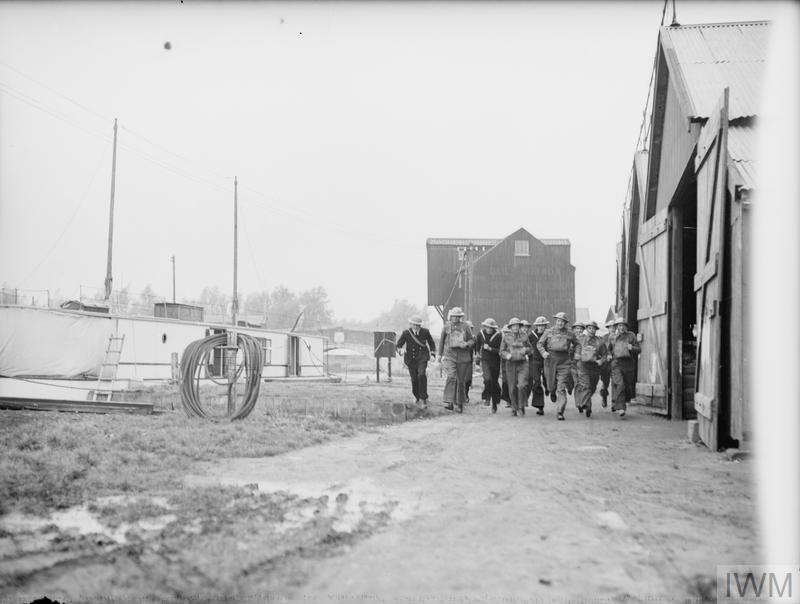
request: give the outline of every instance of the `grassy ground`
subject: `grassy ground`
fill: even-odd
[[[186,417],[182,412],[160,413],[149,416],[103,415],[0,411],[0,439],[4,449],[0,462],[0,513],[5,513],[13,506],[28,512],[43,512],[49,509],[67,507],[101,496],[172,491],[181,488],[181,479],[193,462],[228,457],[255,457],[268,456],[354,434],[359,428],[354,425],[322,418],[295,416],[277,417],[256,413],[244,421],[233,423],[214,423]]]
[[[230,457],[265,457],[348,437],[382,424],[405,419],[399,411],[410,399],[408,383],[376,384],[286,383],[266,383],[254,412],[246,420],[213,422],[185,417],[176,388],[149,389],[143,396],[153,402],[157,412],[149,416],[0,411],[0,601],[28,601],[46,594],[60,601],[96,601],[100,596],[122,601],[144,597],[148,601],[173,601],[199,597],[201,601],[238,601],[243,592],[264,594],[264,600],[306,581],[315,560],[337,554],[385,525],[390,508],[365,510],[351,527],[341,525],[347,499],[330,501],[327,496],[307,498],[284,492],[260,492],[257,486],[186,486],[183,478],[200,467],[197,463]],[[81,531],[61,519],[80,517]],[[337,409],[342,419],[332,418],[331,409]],[[414,410],[413,416],[438,414]]]

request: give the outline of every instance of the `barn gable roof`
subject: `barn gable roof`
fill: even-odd
[[[709,117],[718,103],[722,91],[726,86],[730,88],[729,119],[734,120],[738,118],[757,115],[760,102],[761,85],[767,53],[769,30],[769,21],[753,21],[749,22],[687,25],[661,27],[659,39],[669,71],[677,80],[677,90],[686,114],[692,119],[704,119]]]

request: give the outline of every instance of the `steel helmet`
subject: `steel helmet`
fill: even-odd
[[[628,322],[627,321],[624,317],[620,316],[621,317],[617,317],[613,324],[616,326],[616,325],[623,324],[627,326],[628,326]]]
[[[509,327],[515,324],[519,325],[523,324],[521,320],[517,317],[513,317],[508,321],[507,326]]]
[[[521,322],[522,325],[528,327],[530,327],[532,324],[528,321],[526,319],[522,319]]]
[[[499,329],[499,327],[496,321],[492,318],[486,318],[481,324],[482,326],[494,328],[495,329]]]
[[[583,322],[577,321],[579,322],[575,322],[572,326],[573,328],[576,327],[585,327],[585,325]]]
[[[460,307],[453,307],[448,313],[448,317],[457,316],[463,317],[464,316],[464,312],[463,311]]]
[[[593,319],[585,324],[585,327],[594,327],[595,329],[599,329],[599,325]]]
[[[569,320],[565,312],[559,312],[552,316],[554,317],[554,318],[563,320],[569,324]]]
[[[536,326],[543,325],[548,325],[549,321],[543,316],[538,316],[532,325]]]

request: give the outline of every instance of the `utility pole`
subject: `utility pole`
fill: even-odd
[[[173,255],[171,256],[172,268],[172,287],[173,295],[172,297],[173,305],[176,301],[176,278],[175,273],[176,275],[175,264],[175,256]]]
[[[107,272],[105,280],[105,300],[107,301],[110,297],[113,282],[112,273],[112,259],[113,223],[115,192],[115,177],[116,161],[117,139],[117,120],[115,117],[114,125],[111,183],[108,240],[107,263]]]
[[[233,282],[232,318],[234,327],[237,325],[238,304],[238,218],[238,180],[236,176],[234,178],[234,259]]]

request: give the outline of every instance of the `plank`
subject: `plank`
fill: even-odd
[[[640,308],[637,312],[637,320],[642,320],[666,314],[668,305],[666,301],[649,307],[644,308]]]
[[[22,397],[4,396],[0,398],[0,408],[5,409],[20,410],[61,411],[104,414],[108,413],[123,414],[151,414],[153,410],[153,403],[133,402],[115,402],[60,399],[34,399]]]
[[[694,290],[698,291],[710,280],[715,277],[718,271],[719,257],[719,252],[716,252],[712,260],[706,263],[702,270],[694,275]]]
[[[636,382],[636,394],[639,395],[651,397],[663,397],[666,393],[666,389],[664,384],[656,383],[648,383]]]
[[[696,412],[711,421],[714,416],[714,413],[716,409],[715,401],[716,400],[699,392],[695,392],[694,397],[694,405]]]
[[[639,245],[641,246],[656,238],[656,237],[667,231],[668,222],[667,217],[657,221],[654,218],[644,224],[639,237]],[[655,223],[650,225],[651,222]]]

